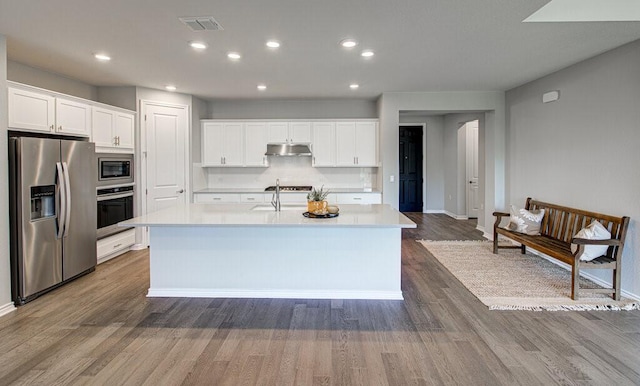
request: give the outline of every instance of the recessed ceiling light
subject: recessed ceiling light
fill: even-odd
[[[359,88],[359,85],[354,83],[355,84],[350,84],[349,88],[350,87],[353,90],[355,90]]]
[[[374,56],[374,52],[370,50],[363,50],[361,54],[362,57],[370,57]]]
[[[229,52],[227,55],[229,59],[236,60],[240,59],[241,57],[242,56],[238,53],[234,52]]]
[[[354,47],[358,44],[356,40],[352,39],[345,39],[339,42],[342,47],[348,48],[352,48]]]
[[[165,89],[168,91],[176,91],[176,86],[171,85],[167,85],[166,87],[165,85]]]
[[[194,42],[190,42],[190,46],[195,49],[198,50],[203,50],[207,48],[207,46],[205,43],[197,41],[192,41]]]
[[[280,43],[279,42],[274,40],[269,40],[271,41],[267,41],[266,46],[270,48],[276,48],[280,47]]]
[[[111,57],[105,54],[99,53],[98,53],[94,55],[95,58],[101,61],[110,61],[111,59]]]
[[[267,89],[267,86],[263,84],[259,84],[257,87],[258,90],[263,91]]]

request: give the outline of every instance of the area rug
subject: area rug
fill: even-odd
[[[519,249],[500,250],[499,254],[492,254],[492,243],[485,241],[427,241],[421,240],[421,244],[464,285],[467,289],[492,310],[511,310],[556,311],[560,310],[575,311],[598,310],[629,310],[640,309],[640,302],[624,298],[617,302],[605,294],[591,294],[584,292],[579,299],[574,301],[570,298],[571,276],[569,271],[549,261],[530,253],[522,255]],[[586,278],[580,277],[580,287],[600,287]]]

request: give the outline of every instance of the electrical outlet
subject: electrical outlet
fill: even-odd
[[[394,175],[390,175],[389,180],[389,181],[393,183],[394,181],[395,183],[395,177]]]

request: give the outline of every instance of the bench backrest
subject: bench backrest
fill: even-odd
[[[525,208],[529,210],[545,209],[545,215],[541,227],[541,234],[566,242],[570,242],[573,237],[579,230],[588,225],[594,220],[598,221],[611,232],[612,239],[619,239],[623,245],[629,223],[629,216],[618,217],[566,207],[539,201],[528,198],[526,204]]]

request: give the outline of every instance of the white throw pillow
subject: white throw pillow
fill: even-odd
[[[530,211],[523,208],[519,209],[512,205],[510,211],[510,217],[509,222],[505,227],[505,229],[529,235],[540,235],[540,231],[541,223],[545,213],[544,209]]]
[[[580,238],[592,240],[605,240],[611,238],[611,233],[598,221],[593,221],[592,223],[575,234],[574,238]],[[581,261],[590,261],[607,253],[608,246],[594,245],[585,245],[583,254],[579,257]],[[579,247],[575,244],[571,244],[571,251],[575,254]]]

